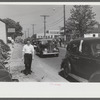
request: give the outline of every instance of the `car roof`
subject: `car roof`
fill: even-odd
[[[40,39],[37,41],[43,41],[50,40],[54,40],[52,39]]]
[[[81,38],[73,40],[74,41],[82,40],[85,41],[89,42],[89,41],[93,42],[91,41],[100,41],[100,37],[95,37],[91,38]]]

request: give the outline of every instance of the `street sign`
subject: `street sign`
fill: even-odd
[[[8,33],[14,33],[15,32],[15,28],[8,28]]]

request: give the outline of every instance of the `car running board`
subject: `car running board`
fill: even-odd
[[[76,75],[70,73],[69,76],[70,76],[76,80],[80,82],[87,82],[89,81]]]

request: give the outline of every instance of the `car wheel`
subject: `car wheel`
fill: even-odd
[[[89,82],[100,82],[100,72],[96,72],[92,74],[89,79]]]
[[[64,72],[64,76],[65,78],[68,77],[68,76],[71,71],[71,64],[68,60],[68,62],[63,64]]]
[[[40,57],[42,58],[43,57],[43,53],[40,53]]]
[[[56,57],[59,57],[59,54],[56,54]]]

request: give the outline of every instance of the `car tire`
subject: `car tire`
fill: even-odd
[[[43,57],[43,53],[41,51],[40,56],[42,59]]]
[[[68,60],[66,64],[66,61],[63,65],[64,71],[64,76],[66,79],[71,71],[71,64]]]
[[[59,57],[59,54],[56,54],[56,57]]]
[[[89,79],[89,82],[100,82],[100,71],[98,72],[96,72],[91,75]]]

